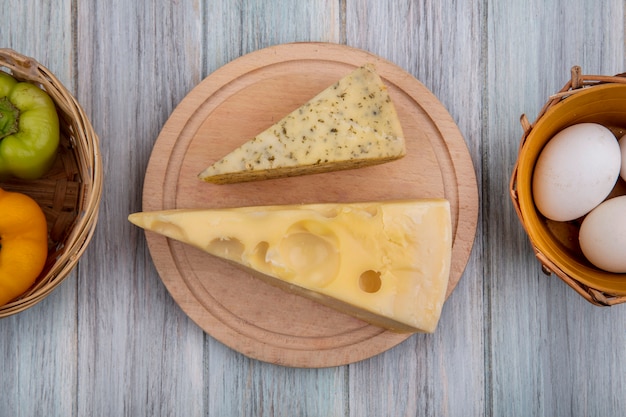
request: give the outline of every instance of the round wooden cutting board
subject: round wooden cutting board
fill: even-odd
[[[261,205],[368,201],[393,199],[442,197],[451,201],[453,236],[452,266],[448,294],[455,288],[464,270],[474,241],[478,210],[477,186],[472,162],[464,140],[452,118],[433,94],[411,75],[393,64],[365,51],[334,44],[314,43],[294,43],[267,48],[238,58],[211,74],[189,93],[173,112],[156,141],[146,173],[143,197],[143,211],[179,208],[210,208]],[[250,357],[276,364],[297,367],[323,367],[343,365],[376,355],[404,341],[411,334],[397,334],[365,323],[311,301],[270,286],[225,262],[184,244],[147,231],[146,236],[150,252],[162,280],[177,303],[203,330],[226,345]],[[356,68],[368,62],[373,63],[387,86],[402,123],[407,143],[407,156],[391,163],[362,169],[240,184],[216,185],[202,182],[196,177],[204,168],[269,126]]]

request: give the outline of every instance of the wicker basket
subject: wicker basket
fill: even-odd
[[[523,114],[521,118],[521,123],[524,131],[521,141],[518,158],[512,173],[510,184],[510,195],[518,216],[529,237],[534,252],[541,264],[544,272],[549,275],[553,273],[565,282],[587,300],[595,305],[606,306],[626,302],[626,274],[614,274],[603,271],[590,264],[583,256],[578,243],[578,232],[581,220],[560,223],[552,222],[541,215],[537,210],[532,199],[531,186],[533,169],[539,154],[546,142],[559,131],[572,124],[586,122],[596,122],[609,127],[617,137],[626,134],[626,78],[624,74],[613,76],[591,75],[582,75],[581,68],[577,66],[572,68],[570,81],[558,92],[552,96],[541,110],[535,122],[531,124]],[[626,194],[626,183],[620,178],[610,197]]]
[[[96,225],[103,181],[101,157],[99,151],[99,140],[84,112],[76,100],[49,70],[31,58],[23,56],[10,49],[0,49],[0,69],[12,74],[17,80],[33,82],[47,92],[56,104],[61,126],[61,142],[58,155],[52,169],[42,179],[28,181],[15,179],[0,183],[0,187],[8,191],[17,191],[29,195],[39,203],[47,217],[49,236],[49,248],[47,261],[44,269],[32,287],[20,297],[0,307],[0,318],[18,313],[34,305],[43,299],[66,278],[77,263],[92,237]]]

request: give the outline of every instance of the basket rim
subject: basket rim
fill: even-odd
[[[61,113],[70,119],[72,133],[69,138],[74,152],[80,178],[80,186],[77,211],[70,230],[64,238],[60,252],[55,258],[48,258],[53,262],[48,270],[43,272],[33,286],[20,297],[0,307],[0,318],[7,317],[25,310],[40,302],[65,280],[76,265],[93,237],[97,222],[103,187],[103,168],[99,145],[99,138],[83,109],[76,99],[51,71],[33,58],[21,54],[9,48],[0,48],[0,67],[21,81],[27,81],[35,83],[48,93]]]

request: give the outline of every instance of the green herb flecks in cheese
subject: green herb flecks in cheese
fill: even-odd
[[[395,108],[385,86],[372,65],[368,64],[357,69],[325,90],[269,128],[204,170],[198,177],[205,181],[215,183],[230,183],[317,173],[356,168],[388,162],[404,156],[406,152],[402,128]]]

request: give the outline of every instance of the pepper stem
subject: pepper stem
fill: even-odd
[[[7,136],[17,133],[19,130],[19,118],[20,112],[18,108],[5,96],[5,97],[0,98],[0,140]]]

